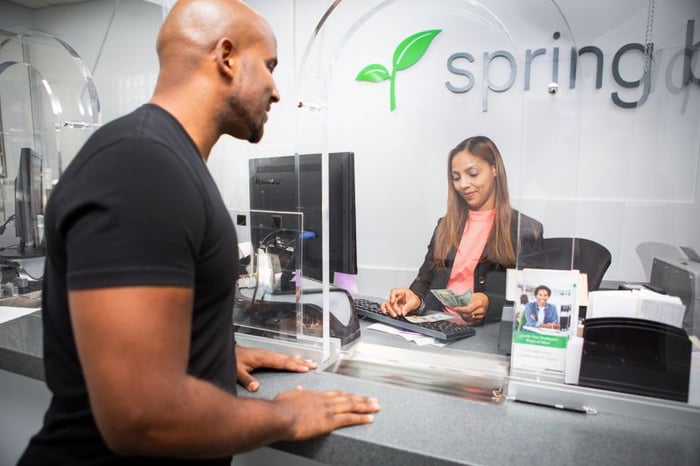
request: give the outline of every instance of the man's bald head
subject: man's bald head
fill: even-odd
[[[167,67],[175,62],[179,68],[192,66],[212,52],[219,40],[225,37],[230,38],[237,47],[242,47],[253,41],[273,35],[267,23],[258,13],[240,0],[180,0],[174,6],[164,21],[157,39],[157,49],[161,68]]]
[[[164,21],[157,39],[157,48],[160,64],[159,76],[151,102],[164,108],[180,122],[196,143],[204,157],[221,134],[226,134],[252,142],[260,141],[271,104],[279,101],[279,94],[272,73],[277,64],[277,46],[275,37],[268,23],[253,9],[240,0],[179,0]]]

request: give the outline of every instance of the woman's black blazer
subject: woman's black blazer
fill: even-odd
[[[430,289],[444,289],[449,279],[456,252],[454,248],[449,251],[445,267],[436,267],[433,260],[433,255],[437,226],[433,233],[424,261],[419,270],[417,277],[409,287],[424,300],[426,310],[442,310],[442,304],[430,293]],[[514,249],[518,257],[518,269],[532,265],[537,265],[541,257],[543,226],[539,221],[513,210],[511,225],[511,237]],[[506,267],[482,259],[477,265],[474,276],[473,292],[484,292],[489,298],[489,306],[484,322],[495,322],[500,320],[503,306],[506,301],[505,297],[506,279]]]

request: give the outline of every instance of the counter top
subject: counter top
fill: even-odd
[[[35,311],[27,315],[0,324],[0,368],[5,370],[35,379],[44,380],[43,349],[41,311]]]
[[[436,465],[477,464],[481,465],[530,464],[546,465],[633,464],[700,465],[700,425],[655,421],[617,414],[585,414],[509,401],[497,403],[471,400],[318,370],[308,374],[260,372],[255,376],[261,381],[260,391],[252,396],[271,399],[279,392],[293,389],[298,385],[314,390],[337,389],[378,397],[382,407],[373,424],[341,429],[325,437],[298,443],[286,442],[275,444],[275,448],[325,463],[355,465],[359,464]],[[43,380],[41,313],[37,312],[0,324],[0,369]],[[458,343],[461,349],[482,351],[481,346],[497,340],[498,325],[477,328],[477,336]],[[401,338],[372,331],[363,322],[361,343],[383,342],[391,346],[418,349],[416,345],[403,343]],[[425,348],[426,352],[440,354],[440,348]]]

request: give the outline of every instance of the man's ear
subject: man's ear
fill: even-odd
[[[226,38],[222,38],[217,43],[215,50],[217,66],[221,74],[231,77],[233,77],[235,70],[236,48],[230,39]]]

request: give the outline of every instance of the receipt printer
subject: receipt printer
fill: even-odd
[[[688,334],[700,336],[700,262],[687,258],[670,259],[666,258],[654,258],[651,271],[650,284],[656,288],[670,295],[679,297],[686,307],[683,322],[683,327]]]
[[[288,336],[296,336],[321,337],[323,329],[323,297],[320,289],[306,290],[299,298],[293,293],[279,293],[267,294],[262,298],[253,298],[252,290],[237,288],[236,298],[234,306],[234,324],[238,332],[279,339]],[[360,337],[359,320],[352,304],[352,298],[347,291],[339,288],[330,288],[329,332],[331,337],[339,340],[343,349],[354,342]]]
[[[634,318],[602,317],[586,319],[584,323],[584,338],[578,385],[583,386],[685,402],[688,402],[688,391],[690,376],[691,354],[691,342],[687,334],[683,329],[658,322]]]

